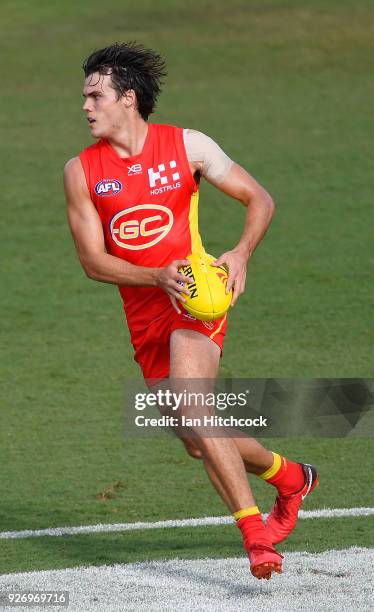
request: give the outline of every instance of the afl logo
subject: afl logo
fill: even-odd
[[[171,210],[165,206],[153,204],[144,204],[128,208],[117,213],[110,222],[110,231],[113,241],[121,248],[132,250],[142,250],[153,246],[162,240],[169,232],[173,225],[173,214]]]
[[[122,185],[120,181],[116,179],[104,179],[95,185],[95,193],[99,196],[109,196],[116,195],[122,191]]]

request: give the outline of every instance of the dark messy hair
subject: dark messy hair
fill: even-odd
[[[157,98],[161,90],[162,79],[166,76],[166,66],[162,57],[155,51],[148,49],[135,42],[122,43],[116,42],[108,47],[95,51],[83,62],[83,69],[86,77],[96,72],[103,75],[111,75],[112,85],[119,99],[128,89],[133,89],[136,95],[138,112],[145,121],[154,110]]]

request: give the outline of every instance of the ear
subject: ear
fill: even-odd
[[[122,97],[122,100],[126,108],[135,107],[136,105],[136,95],[134,90],[132,89],[128,89],[130,90],[125,91]]]

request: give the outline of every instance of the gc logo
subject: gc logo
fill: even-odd
[[[173,214],[171,210],[165,206],[153,204],[143,204],[128,208],[117,213],[110,221],[110,231],[113,241],[121,248],[132,250],[139,250],[148,248],[153,246],[162,240],[169,232],[173,224]]]

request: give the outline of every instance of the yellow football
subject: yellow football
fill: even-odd
[[[184,309],[190,314],[196,318],[205,321],[211,321],[222,317],[226,312],[231,304],[232,292],[226,293],[226,286],[228,278],[228,267],[224,264],[217,267],[211,265],[211,262],[216,261],[214,257],[204,252],[197,254],[192,254],[186,258],[190,261],[190,264],[179,268],[180,272],[192,280],[186,286],[190,295],[181,294],[185,297],[186,302],[181,302]]]

